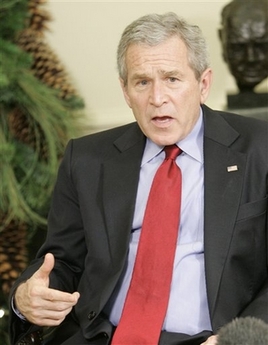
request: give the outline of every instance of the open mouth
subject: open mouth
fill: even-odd
[[[152,119],[155,124],[158,125],[162,126],[165,125],[170,124],[173,120],[173,118],[169,116],[157,116]]]

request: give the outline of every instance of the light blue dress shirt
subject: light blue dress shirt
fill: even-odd
[[[204,175],[203,152],[203,118],[202,111],[195,126],[189,135],[177,144],[183,151],[181,155],[177,157],[176,161],[182,172],[182,193],[181,218],[177,246],[174,263],[173,274],[169,303],[165,320],[163,326],[163,330],[184,333],[191,335],[196,334],[203,330],[212,330],[209,314],[205,280],[204,257]],[[124,275],[108,304],[105,310],[114,326],[118,324],[131,278],[137,250],[145,208],[152,181],[156,171],[164,159],[163,147],[158,146],[151,141],[147,139],[141,166],[139,183],[128,258]]]

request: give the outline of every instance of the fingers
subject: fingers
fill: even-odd
[[[30,307],[30,312],[27,316],[28,321],[29,321],[40,326],[56,326],[60,324],[71,311],[73,307],[78,301],[79,293],[76,292],[72,294],[70,294],[56,290],[47,289],[46,298],[48,297],[49,299],[36,298],[32,300]]]
[[[43,288],[37,291],[36,292],[36,296],[40,296],[45,302],[60,303],[72,306],[76,305],[80,296],[81,295],[77,292],[72,293],[68,293],[58,290],[47,288]]]
[[[39,326],[56,326],[62,322],[68,313],[72,310],[73,306],[77,304],[80,294],[77,292],[69,293],[54,289],[49,288],[49,276],[54,267],[55,261],[54,256],[49,253],[45,257],[42,265],[31,278],[17,288],[15,295],[15,304],[20,313],[25,316],[28,321]]]
[[[41,326],[56,326],[60,324],[71,311],[72,310],[72,306],[67,307],[66,305],[53,303],[53,305],[50,301],[50,303],[44,304],[38,304],[33,308],[29,311],[31,312],[27,314],[27,320],[32,323]]]
[[[16,306],[29,322],[41,326],[58,326],[71,311],[74,305],[76,305],[80,296],[78,292],[68,293],[42,286],[41,287],[33,285],[30,278],[27,282],[18,287],[15,296],[15,302]]]

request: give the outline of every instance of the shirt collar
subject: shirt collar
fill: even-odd
[[[203,138],[204,130],[203,119],[203,115],[202,108],[200,108],[200,114],[198,119],[194,127],[187,137],[180,141],[176,143],[181,149],[184,153],[190,156],[199,162],[203,164]],[[151,141],[148,137],[147,139],[141,165],[144,165],[156,156],[163,150],[163,146],[160,146]]]

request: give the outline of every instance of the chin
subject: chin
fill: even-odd
[[[160,146],[165,146],[172,145],[176,143],[181,140],[183,136],[183,132],[178,129],[174,130],[174,127],[172,131],[170,128],[162,130],[164,129],[158,130],[160,129],[154,130],[150,130],[144,131],[144,133],[151,141]]]
[[[151,138],[151,140],[156,144],[160,146],[167,146],[175,144],[178,140],[170,138],[156,137]]]

